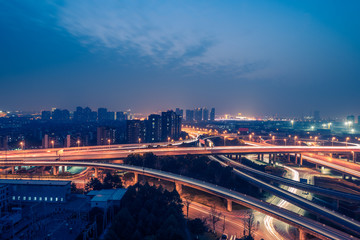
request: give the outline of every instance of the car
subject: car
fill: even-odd
[[[228,239],[228,235],[226,234],[222,234],[221,238],[219,239],[222,240],[227,240]]]

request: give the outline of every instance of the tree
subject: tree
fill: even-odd
[[[195,220],[188,220],[187,224],[190,232],[197,237],[207,231],[206,224],[205,226],[205,221],[201,219],[197,218],[193,219]]]
[[[105,177],[104,179],[102,188],[105,189],[122,188],[122,182],[119,176],[114,174],[114,175],[109,172],[108,172]]]
[[[246,229],[248,232],[248,236],[251,237],[252,237],[253,234],[255,229],[255,217],[252,211],[248,211],[243,219],[244,225],[244,235],[246,235]]]
[[[97,190],[101,190],[102,188],[102,184],[98,178],[91,178],[89,182],[87,183],[85,189],[87,190],[85,191]]]
[[[73,181],[71,184],[71,191],[72,193],[76,193],[77,192],[77,188],[75,183]]]
[[[216,208],[215,203],[211,208],[209,214],[209,220],[212,227],[213,232],[215,233],[216,226],[217,222],[219,222],[220,221],[221,213],[216,211]]]

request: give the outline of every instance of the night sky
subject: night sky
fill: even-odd
[[[262,1],[255,0],[241,1],[154,1],[70,0],[66,1],[0,0],[0,110],[39,110],[53,107],[73,109],[77,106],[107,107],[111,110],[125,110],[130,108],[135,112],[147,113],[172,108],[216,107],[218,113],[243,113],[258,116],[270,115],[291,116],[307,115],[316,110],[320,110],[322,116],[344,116],[350,114],[360,115],[359,99],[360,95],[360,1],[356,0]]]

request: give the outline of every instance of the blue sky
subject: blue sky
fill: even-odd
[[[360,17],[357,12],[360,6],[359,1],[291,1],[118,1],[112,0],[100,1],[32,1],[28,0],[16,1],[0,0],[0,86],[2,90],[0,97],[0,109],[19,110],[36,110],[56,107],[73,109],[79,105],[95,108],[105,106],[113,110],[122,110],[130,108],[137,112],[149,112],[177,107],[190,108],[201,106],[216,107],[219,113],[230,113],[241,112],[257,116],[277,113],[284,116],[299,116],[319,109],[324,116],[337,116],[360,113],[358,102],[360,82]]]

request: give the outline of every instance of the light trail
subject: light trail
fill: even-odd
[[[264,223],[266,227],[269,232],[275,239],[282,240],[284,239],[277,231],[275,228],[274,223],[274,218],[271,217],[267,215],[264,219]],[[289,167],[285,166],[283,167],[292,172],[292,180],[299,181],[299,172]],[[277,205],[278,207],[285,208],[289,205],[289,202],[285,201],[286,200],[281,199],[279,203]],[[288,190],[290,192],[295,194],[297,191],[297,189],[293,187],[289,187]]]

